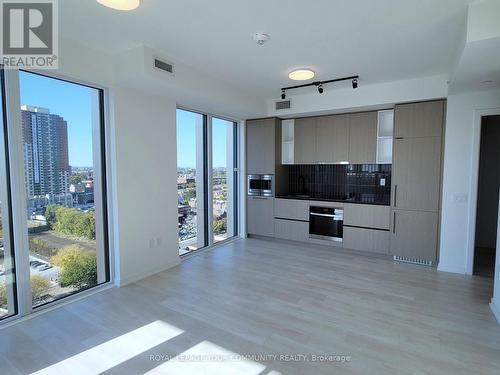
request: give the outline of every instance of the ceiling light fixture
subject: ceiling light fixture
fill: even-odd
[[[289,78],[293,80],[298,80],[298,81],[311,79],[315,76],[315,72],[309,69],[298,69],[291,71],[288,75]]]
[[[358,87],[358,83],[359,75],[354,75],[356,76],[352,76],[334,79],[323,81],[316,81],[309,83],[281,88],[281,98],[284,99],[286,98],[286,91],[288,90],[295,89],[312,86],[316,86],[321,95],[324,91],[323,85],[330,83],[339,82],[341,81],[352,80],[352,86],[354,90]]]
[[[139,7],[140,3],[140,0],[95,0],[100,4],[113,9],[120,10],[128,11],[129,10],[133,10]]]

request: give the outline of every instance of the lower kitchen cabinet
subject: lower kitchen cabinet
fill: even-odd
[[[247,198],[247,230],[248,234],[267,236],[272,237],[274,236],[274,198],[270,197],[251,196]]]
[[[296,220],[309,221],[309,201],[305,200],[281,199],[275,197],[274,204],[274,217],[282,219],[292,219]]]
[[[274,227],[275,237],[277,238],[296,241],[305,242],[309,240],[309,222],[289,220],[275,219],[274,222]]]
[[[344,207],[344,225],[349,225],[368,228],[386,229],[390,228],[390,206],[358,204],[346,204]]]
[[[352,227],[344,226],[343,235],[343,247],[347,249],[358,250],[383,254],[389,254],[390,240],[390,232],[386,230],[382,230],[363,228]]]
[[[390,253],[392,255],[400,256],[436,262],[437,258],[438,224],[438,213],[425,211],[393,210]]]

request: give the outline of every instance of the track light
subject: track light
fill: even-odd
[[[286,87],[282,87],[281,90],[282,91],[281,98],[284,100],[286,97],[286,90],[296,89],[313,86],[317,87],[319,93],[322,94],[324,91],[323,85],[336,82],[351,80],[353,89],[356,89],[358,86],[358,81],[359,75],[350,76],[322,81],[317,81],[305,84],[298,85]]]

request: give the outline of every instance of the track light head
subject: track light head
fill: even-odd
[[[286,99],[286,95],[285,90],[282,90],[281,99],[284,100]]]
[[[358,87],[358,83],[357,79],[353,79],[352,81],[352,85],[353,89],[356,89]]]
[[[318,91],[321,95],[324,91],[322,84],[319,84],[318,89]]]

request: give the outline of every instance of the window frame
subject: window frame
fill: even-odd
[[[184,254],[180,255],[181,260],[215,245],[219,245],[231,241],[240,235],[239,224],[239,202],[240,170],[239,163],[240,159],[239,150],[239,139],[240,122],[234,119],[205,112],[178,105],[175,110],[180,110],[195,113],[203,116],[203,182],[204,216],[203,220],[204,236],[204,246]],[[213,225],[213,178],[212,174],[213,170],[212,155],[212,127],[214,118],[221,120],[227,121],[233,124],[233,166],[233,185],[234,197],[233,201],[234,221],[234,233],[228,238],[218,242],[214,242]]]
[[[15,320],[69,303],[108,288],[114,284],[114,268],[113,235],[112,226],[113,220],[112,209],[112,190],[111,177],[110,132],[109,91],[106,87],[53,73],[43,73],[27,70],[5,69],[5,77],[4,115],[6,119],[5,126],[8,140],[6,156],[10,161],[8,165],[10,186],[9,190],[11,214],[10,228],[13,233],[11,239],[16,269],[16,315],[10,315],[4,319],[0,319],[0,326]],[[97,199],[101,202],[101,214],[96,216],[96,229],[100,226],[102,239],[101,243],[104,259],[104,281],[94,286],[40,305],[32,306],[30,279],[29,254],[26,216],[26,199],[24,175],[24,169],[23,154],[20,149],[22,138],[21,130],[20,91],[19,79],[21,71],[23,72],[82,86],[97,90],[97,102],[99,113],[98,150],[92,149],[98,154],[100,195]],[[101,249],[96,240],[98,253]],[[92,141],[95,145],[96,141],[93,135]]]

